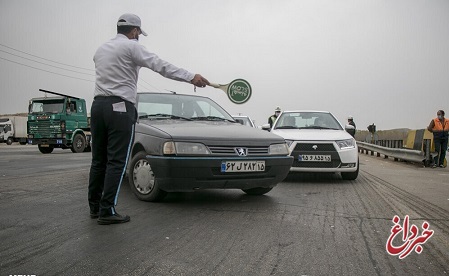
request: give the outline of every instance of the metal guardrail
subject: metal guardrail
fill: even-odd
[[[430,153],[430,145],[426,145],[426,151],[422,151],[409,149],[399,148],[391,148],[373,144],[357,141],[357,144],[360,151],[370,151],[372,156],[376,151],[377,156],[384,155],[385,158],[392,157],[396,160],[394,161],[403,160],[413,162],[422,163],[425,165],[429,165],[433,157],[436,156],[436,153]]]

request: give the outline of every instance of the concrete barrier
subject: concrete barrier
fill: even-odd
[[[424,151],[417,150],[413,150],[401,148],[391,148],[373,144],[357,141],[357,144],[360,152],[368,154],[370,151],[372,156],[377,152],[377,156],[384,155],[384,158],[393,157],[395,161],[403,160],[412,162],[421,163],[424,165],[428,165],[428,162],[433,155],[431,154],[427,155]]]
[[[433,134],[426,129],[413,130],[405,129],[395,129],[391,130],[379,131],[374,134],[364,131],[360,131],[356,137],[360,152],[379,156],[384,155],[384,158],[392,157],[396,161],[402,160],[406,161],[423,163],[426,166],[432,165],[433,157],[437,156],[434,147],[433,138]],[[444,161],[444,166],[447,166],[447,158]]]

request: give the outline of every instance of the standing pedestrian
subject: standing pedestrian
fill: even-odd
[[[138,43],[139,35],[148,36],[141,28],[141,19],[135,14],[124,14],[118,19],[116,37],[101,45],[96,52],[93,58],[96,70],[96,79],[93,104],[91,110],[92,160],[89,178],[88,197],[91,218],[98,218],[98,224],[111,224],[128,222],[131,218],[126,215],[119,215],[115,209],[120,188],[125,172],[134,137],[134,125],[137,119],[136,103],[138,74],[141,67],[146,67],[158,73],[167,78],[190,83],[198,87],[205,87],[210,82],[199,74],[194,74],[186,70],[175,66],[161,59],[155,54],[150,52],[144,47]]]
[[[354,130],[351,130],[351,132],[348,132],[352,135],[351,136],[355,137],[356,129],[356,125],[353,119],[353,116],[350,116],[346,119],[348,120],[348,124],[354,127]]]
[[[275,113],[268,118],[268,122],[270,125],[270,129],[271,129],[278,116],[279,116],[281,112],[281,108],[278,106],[277,108],[276,106]]]
[[[348,119],[348,124],[354,126],[355,130],[356,129],[356,125],[353,119],[353,116],[349,116]]]
[[[434,157],[433,169],[437,166],[444,167],[444,162],[448,145],[449,121],[449,119],[444,118],[445,112],[442,110],[437,110],[437,117],[431,121],[427,129],[433,133],[433,138],[435,150],[438,155]]]

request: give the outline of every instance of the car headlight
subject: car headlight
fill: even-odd
[[[280,144],[274,144],[270,145],[269,150],[269,154],[272,155],[289,155],[289,151],[287,143],[282,143]]]
[[[341,140],[337,141],[336,142],[340,149],[344,149],[355,148],[355,139],[349,139],[345,140]]]
[[[163,154],[170,155],[176,154],[181,155],[206,155],[211,154],[208,148],[204,145],[200,143],[178,142],[165,142],[163,148]]]

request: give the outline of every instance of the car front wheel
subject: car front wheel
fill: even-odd
[[[151,202],[162,200],[166,196],[167,192],[159,189],[158,184],[151,166],[146,158],[146,153],[142,151],[135,155],[132,159],[130,166],[129,175],[129,182],[131,189],[138,199],[145,201],[153,201]]]
[[[257,187],[259,188],[243,189],[242,190],[249,195],[262,195],[267,193],[271,191],[272,189],[273,188],[269,188]]]
[[[357,161],[357,170],[353,172],[343,172],[341,173],[342,179],[347,180],[354,180],[358,177],[359,171],[359,161]]]

